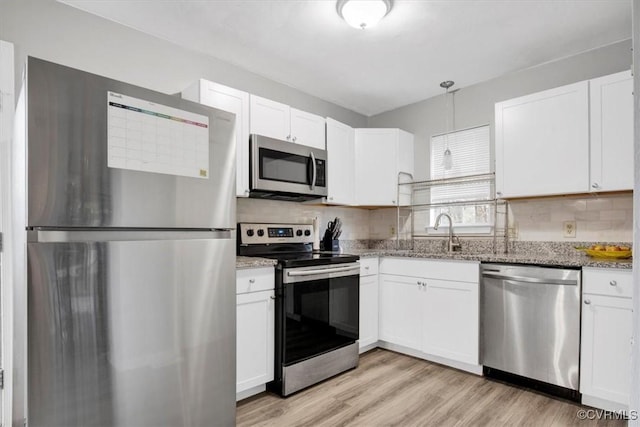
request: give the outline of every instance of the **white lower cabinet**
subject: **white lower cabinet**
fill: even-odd
[[[274,308],[274,268],[256,268],[256,269],[237,270],[237,303],[236,350],[237,359],[236,392],[238,400],[263,391],[266,383],[274,379]]]
[[[421,319],[423,302],[420,278],[385,274],[381,274],[379,278],[380,287],[379,318],[379,336],[380,340],[417,350],[420,349],[422,321]]]
[[[422,350],[426,353],[470,364],[479,364],[479,288],[478,283],[426,279],[425,306],[423,317],[423,345]]]
[[[632,293],[631,271],[625,272],[600,269],[585,269],[583,271],[583,281],[581,351],[580,390],[583,396],[583,403],[604,409],[613,410],[625,409],[629,405],[630,381],[631,376],[632,298],[625,296]]]
[[[362,353],[376,346],[378,340],[378,315],[379,309],[378,300],[379,296],[378,273],[378,257],[373,258],[360,259],[361,266],[359,296],[360,294],[359,317],[359,348]]]
[[[380,287],[379,316],[380,340],[395,345],[416,351],[413,355],[433,360],[478,373],[479,347],[479,264],[475,262],[385,259],[381,263],[379,281]]]

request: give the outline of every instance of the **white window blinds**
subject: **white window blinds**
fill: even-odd
[[[431,180],[490,173],[490,132],[489,125],[469,129],[433,136],[431,140]],[[431,204],[440,204],[431,210],[431,224],[439,213],[445,212],[450,214],[456,226],[468,226],[487,225],[492,222],[489,205],[446,206],[450,203],[470,201],[489,200],[492,196],[491,182],[487,181],[462,183],[432,187],[430,193]],[[451,151],[452,165],[451,170],[445,170],[443,159],[444,153],[447,148]]]

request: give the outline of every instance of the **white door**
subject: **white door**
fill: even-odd
[[[359,346],[361,349],[366,346],[376,343],[378,340],[378,275],[360,276],[360,290],[359,321]]]
[[[626,405],[629,404],[631,367],[632,307],[632,300],[628,298],[623,298],[584,294],[582,310],[581,356],[580,379],[580,393]]]
[[[390,275],[379,275],[379,339],[391,343],[421,351],[423,298],[424,294],[423,280],[419,278]]]
[[[478,283],[461,282],[430,279],[426,279],[427,287],[425,308],[423,312],[423,352],[461,362],[477,365],[479,358],[479,296]]]
[[[397,167],[398,163],[398,129],[356,129],[355,133],[356,157],[355,155],[356,201],[358,205],[367,206],[396,206],[397,193],[398,173]]]
[[[265,291],[242,294],[237,295],[237,326],[236,330],[237,364],[236,393],[261,385],[273,380],[274,374],[274,290]]]
[[[250,94],[250,133],[257,134],[282,140],[291,140],[290,125],[290,108],[288,105]]]
[[[496,134],[496,191],[500,197],[534,196],[560,194],[583,193],[589,191],[589,115],[588,82],[585,81],[498,103],[495,108]]]
[[[290,108],[290,119],[291,141],[295,143],[324,150],[326,145],[325,142],[325,119],[320,116],[292,108]]]
[[[239,90],[216,83],[204,80],[200,80],[200,99],[193,101],[236,114],[236,120],[235,128],[236,136],[236,197],[248,197],[249,193],[249,94]]]
[[[590,81],[591,130],[591,191],[601,191],[628,190],[633,189],[633,79],[631,72],[627,71],[595,79]]]
[[[349,126],[327,117],[326,123],[328,167],[327,165],[328,192],[327,201],[333,204],[354,204],[355,188],[355,173],[354,169],[355,155],[355,130]]]

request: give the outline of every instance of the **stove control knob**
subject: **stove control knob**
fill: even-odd
[[[308,229],[304,231],[304,235],[306,236],[310,236],[311,233],[310,230],[309,231]]]
[[[302,230],[298,229],[296,232],[296,236],[302,236]]]
[[[254,234],[254,230],[252,229],[247,229],[246,234],[248,235],[246,236],[252,237]]]
[[[257,231],[257,235],[261,237],[264,236],[264,230],[262,229],[258,229]]]

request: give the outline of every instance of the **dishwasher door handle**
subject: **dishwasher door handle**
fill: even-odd
[[[579,281],[575,280],[549,279],[543,279],[531,277],[509,275],[494,273],[485,272],[481,274],[484,277],[494,278],[504,280],[526,283],[548,284],[561,285],[570,285],[577,286]]]

